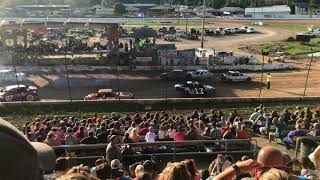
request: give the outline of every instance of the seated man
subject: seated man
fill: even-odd
[[[274,138],[278,138],[282,139],[283,135],[282,133],[284,129],[285,129],[287,125],[284,121],[283,119],[274,118],[272,124],[276,126],[275,132],[273,133],[274,132],[269,133],[269,143],[271,143],[271,142]]]

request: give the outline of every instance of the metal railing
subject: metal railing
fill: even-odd
[[[320,143],[320,137],[309,136],[305,136],[303,137],[299,137],[296,142],[295,153],[295,158],[298,158],[298,154],[300,151],[301,143],[302,145],[303,141],[307,140],[311,140],[316,141]]]
[[[236,139],[234,140],[201,140],[179,141],[163,141],[148,143],[147,142],[131,143],[127,144],[133,149],[138,148],[144,149],[142,148],[159,147],[165,147],[171,151],[169,152],[160,152],[144,154],[139,153],[131,155],[124,155],[124,157],[130,157],[153,156],[158,156],[173,157],[174,162],[177,156],[186,155],[201,155],[208,154],[206,155],[213,154],[211,155],[218,154],[250,154],[255,157],[257,153],[257,140],[254,139],[250,140],[241,140]],[[101,144],[87,145],[81,144],[79,145],[71,145],[53,146],[53,150],[63,150],[67,153],[88,151],[97,150],[97,158],[104,156],[105,152],[99,154],[99,150],[105,150],[108,144]],[[193,147],[202,147],[208,147],[208,151],[184,151],[184,148]],[[209,148],[213,145],[217,145],[222,148],[215,150]],[[246,148],[241,148],[241,145],[250,145]],[[69,157],[75,159],[81,158],[81,155],[76,157]],[[119,144],[120,146],[125,144]]]

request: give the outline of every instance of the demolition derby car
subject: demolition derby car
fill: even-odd
[[[6,87],[0,91],[0,101],[4,102],[21,101],[33,101],[38,99],[39,91],[38,93],[38,88],[34,86],[18,85],[12,85]]]
[[[184,93],[188,95],[201,95],[214,94],[216,91],[217,90],[213,87],[208,85],[204,85],[199,83],[195,81],[187,81],[186,83],[182,84],[177,84],[174,86],[176,90]]]
[[[84,100],[102,100],[119,99],[132,99],[134,98],[134,94],[127,92],[113,92],[113,90],[111,89],[99,89],[97,92],[91,93],[84,97]]]
[[[229,71],[227,72],[222,74],[221,76],[221,80],[224,81],[236,82],[243,81],[250,81],[252,80],[252,76],[249,74],[241,73],[238,71]]]

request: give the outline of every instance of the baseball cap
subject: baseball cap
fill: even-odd
[[[0,118],[0,145],[1,149],[0,158],[1,161],[0,166],[0,179],[5,180],[9,179],[22,180],[35,180],[42,179],[41,177],[43,173],[47,173],[52,171],[54,167],[56,158],[54,151],[51,147],[46,144],[37,142],[30,142],[18,129],[8,122]]]

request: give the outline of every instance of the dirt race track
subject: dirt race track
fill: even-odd
[[[93,74],[86,73],[78,74],[70,74],[70,80],[72,95],[72,99],[82,99],[88,93],[100,88],[111,88],[117,90],[133,92],[137,98],[147,98],[182,97],[182,95],[176,92],[173,87],[176,82],[161,81],[158,76],[161,72],[151,72],[147,73],[137,72],[120,72],[117,82],[116,72],[109,72]],[[249,54],[239,48],[251,45],[273,41],[284,40],[291,36],[295,36],[296,31],[272,28],[258,27],[258,33],[252,34],[233,35],[226,37],[206,37],[204,46],[207,48],[215,48],[221,50],[232,51],[238,54]],[[299,60],[289,60],[288,62],[299,68],[298,70],[282,72],[272,72],[271,90],[265,89],[266,73],[263,79],[263,87],[261,97],[303,96],[306,79],[308,59],[301,59]],[[40,96],[44,99],[68,99],[68,92],[67,81],[64,74],[31,74],[29,78],[30,83],[37,85],[40,89]],[[215,96],[224,97],[255,97],[259,96],[261,73],[253,73],[254,78],[252,82],[236,83],[225,83],[218,81],[207,82],[207,84],[213,85],[217,91]],[[320,96],[320,63],[316,59],[311,69],[306,95],[311,96]],[[200,41],[181,40],[175,43],[178,49],[183,49],[196,48],[200,47]],[[244,25],[245,21],[219,21],[212,24],[216,27],[240,27]],[[285,21],[285,23],[306,23],[306,28],[309,22],[296,21]],[[169,43],[159,39],[157,43]]]

